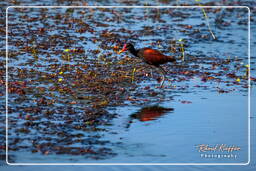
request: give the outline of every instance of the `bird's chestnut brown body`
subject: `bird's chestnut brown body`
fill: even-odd
[[[139,49],[137,55],[138,57],[143,59],[145,62],[151,65],[157,66],[157,67],[162,64],[169,62],[175,62],[176,60],[172,57],[164,55],[158,51],[150,48],[141,48],[143,49]]]

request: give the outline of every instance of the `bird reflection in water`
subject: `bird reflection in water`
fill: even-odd
[[[166,108],[156,105],[155,106],[151,106],[145,107],[141,109],[137,112],[131,115],[130,114],[130,119],[127,125],[127,128],[129,128],[131,124],[133,119],[136,119],[142,121],[142,122],[155,120],[169,112],[171,112],[175,109],[173,108]]]

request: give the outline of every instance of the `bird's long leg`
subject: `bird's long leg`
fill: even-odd
[[[150,68],[150,72],[152,79],[153,77],[153,69],[152,65],[148,64],[148,65]]]
[[[162,88],[165,80],[166,71],[160,66],[157,67],[160,69],[162,76],[163,76],[162,81],[160,85],[161,89]]]

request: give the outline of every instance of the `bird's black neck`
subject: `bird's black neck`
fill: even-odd
[[[133,47],[132,46],[129,50],[130,53],[137,57],[138,57],[138,51],[140,50],[137,50]]]

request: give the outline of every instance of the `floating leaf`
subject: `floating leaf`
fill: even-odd
[[[77,102],[76,101],[72,101],[68,104],[77,104]]]

